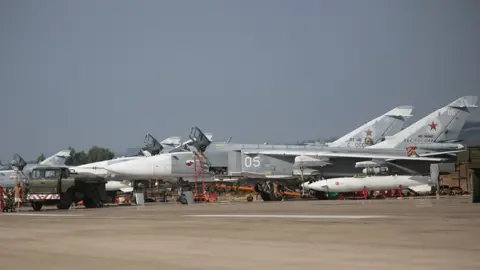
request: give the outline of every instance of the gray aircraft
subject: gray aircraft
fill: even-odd
[[[199,151],[205,153],[206,160],[204,164],[199,164],[196,152],[173,152],[131,161],[111,165],[106,168],[110,172],[133,178],[181,178],[185,181],[192,181],[198,174],[197,167],[206,169],[203,173],[212,175],[213,179],[246,178],[252,179],[271,178],[277,179],[288,178],[297,178],[302,173],[314,177],[327,177],[352,176],[360,172],[358,168],[377,166],[408,170],[407,167],[411,167],[419,174],[430,174],[430,164],[445,162],[452,158],[452,154],[463,151],[463,145],[457,143],[456,139],[460,130],[468,117],[472,108],[476,107],[477,97],[468,96],[460,98],[426,117],[395,135],[380,143],[384,147],[344,147],[246,144],[222,143],[212,143],[198,128],[194,127],[190,136],[192,140],[191,146]],[[393,144],[394,141],[410,142],[411,146],[406,149],[400,144]]]
[[[333,142],[325,144],[330,147],[337,147],[360,148],[372,145],[384,140],[388,136],[395,134],[403,129],[405,125],[405,121],[412,116],[413,106],[399,106],[371,120]],[[214,169],[215,174],[224,175],[228,171],[228,159],[224,156],[227,151],[236,151],[242,149],[246,145],[242,144],[230,143],[230,139],[226,142],[220,142],[212,141],[212,133],[207,133],[203,134],[200,130],[197,130],[198,136],[208,138],[208,148],[206,152],[206,162],[210,162]],[[145,149],[151,149],[157,153],[170,153],[190,151],[189,146],[192,146],[192,139],[188,140],[181,144],[172,147],[168,147],[161,142],[159,143],[152,135],[147,134],[145,140]],[[193,178],[185,178],[185,180],[193,181]],[[218,152],[223,154],[212,154],[212,152]],[[190,138],[195,138],[196,135],[191,135]],[[211,181],[210,178],[205,181]]]
[[[179,175],[185,181],[194,181],[194,177],[190,174],[190,170],[193,170],[194,159],[190,150],[191,145],[195,150],[199,148],[206,149],[206,160],[207,166],[212,174],[223,176],[235,176],[237,171],[241,173],[241,170],[235,171],[233,167],[229,166],[229,162],[235,162],[229,156],[237,153],[249,145],[231,143],[230,141],[226,142],[212,142],[211,138],[211,134],[204,134],[197,128],[193,128],[190,136],[190,140],[178,147],[163,153],[168,153],[175,160],[171,162],[172,170],[163,170],[169,165],[157,165],[169,158],[164,155],[159,155],[155,157],[149,157],[120,164],[114,164],[110,165],[105,168],[114,174],[130,179],[138,179],[161,178],[165,180],[169,175],[177,179]],[[342,148],[360,148],[382,140],[385,136],[394,134],[401,130],[404,126],[407,118],[411,117],[412,106],[399,106],[372,120],[334,142],[330,144]],[[146,144],[146,148],[155,148],[159,150],[163,150],[159,143],[150,135],[147,135]],[[182,163],[189,164],[185,172],[182,172]],[[280,147],[290,147],[285,144]],[[208,176],[207,181],[211,180]]]
[[[458,143],[458,136],[473,108],[477,107],[477,96],[464,96],[441,108],[392,136],[386,137],[385,141],[363,148],[314,147],[310,146],[260,145],[243,145],[236,149],[231,149],[239,146],[224,147],[228,150],[228,162],[227,166],[229,174],[237,172],[254,177],[279,178],[303,175],[326,177],[348,177],[359,173],[359,168],[378,166],[383,166],[389,155],[404,155],[405,159],[396,159],[393,163],[399,166],[411,168],[422,174],[429,172],[431,160],[424,159],[427,162],[419,162],[408,157],[418,157],[425,158],[431,156],[440,157],[444,159],[451,159],[453,154],[463,150],[463,145]],[[206,154],[211,163],[217,163],[215,151],[210,153],[208,149]]]

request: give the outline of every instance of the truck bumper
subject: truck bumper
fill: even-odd
[[[37,201],[40,200],[59,200],[60,198],[60,194],[28,194],[27,196],[27,200]]]

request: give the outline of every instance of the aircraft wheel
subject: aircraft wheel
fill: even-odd
[[[265,192],[261,191],[260,194],[261,197],[263,201],[271,201],[271,198],[270,193]]]

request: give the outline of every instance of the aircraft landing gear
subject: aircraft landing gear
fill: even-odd
[[[278,184],[274,183],[269,182],[271,181],[267,181],[264,183],[257,182],[254,187],[255,191],[259,193],[263,201],[279,201],[283,200],[283,193],[280,189]]]

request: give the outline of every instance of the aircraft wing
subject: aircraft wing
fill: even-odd
[[[381,153],[355,152],[340,152],[318,151],[303,150],[275,149],[262,150],[260,149],[258,150],[244,150],[243,152],[248,155],[253,154],[271,155],[273,156],[277,155],[290,156],[309,156],[331,158],[362,158],[369,159],[402,160],[410,160],[439,162],[446,160],[442,158],[422,157],[411,156],[389,153],[385,154]]]

